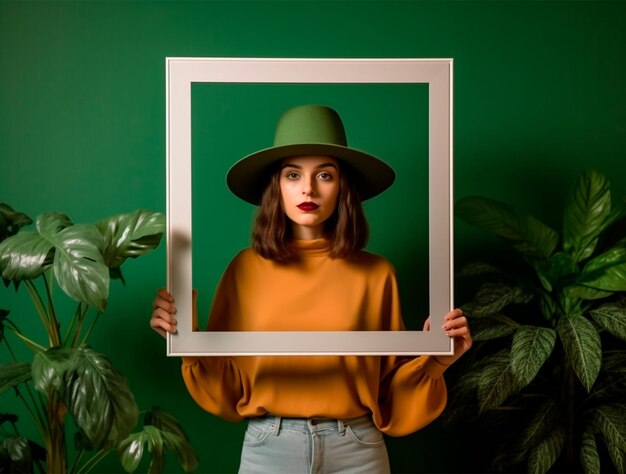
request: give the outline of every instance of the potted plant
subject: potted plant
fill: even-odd
[[[16,415],[0,413],[3,438],[0,447],[0,472],[33,472],[34,468],[51,473],[87,473],[109,452],[117,450],[124,468],[131,473],[137,468],[147,447],[151,455],[150,472],[161,472],[165,448],[174,451],[183,469],[188,472],[197,468],[196,455],[176,419],[155,407],[145,414],[139,432],[131,433],[139,418],[138,408],[127,381],[113,366],[109,359],[88,345],[89,338],[107,305],[110,279],[124,279],[120,268],[126,260],[147,254],[159,245],[164,229],[163,214],[142,210],[113,216],[91,224],[74,224],[67,215],[54,211],[37,216],[34,230],[24,230],[33,221],[26,215],[0,202],[0,271],[7,286],[12,282],[17,290],[28,292],[48,340],[40,341],[23,331],[7,309],[0,310],[0,343],[5,344],[14,361],[0,364],[0,394],[13,390],[27,408],[40,435],[43,446],[18,434]],[[68,466],[66,431],[67,416],[72,418],[76,431],[73,442],[77,451],[72,464]],[[76,302],[73,314],[66,315],[57,310],[55,286]],[[12,348],[14,337],[32,351],[32,361],[19,361]]]
[[[566,202],[560,233],[516,207],[484,197],[467,197],[456,202],[455,214],[468,223],[496,234],[508,242],[521,258],[500,269],[490,263],[474,263],[463,268],[459,275],[461,287],[475,282],[477,290],[471,302],[464,306],[476,344],[455,371],[447,415],[448,420],[476,421],[486,430],[496,433],[500,450],[493,459],[492,469],[544,472],[554,469],[569,472],[597,473],[612,468],[621,473],[626,469],[626,285],[626,233],[624,225],[625,202],[612,209],[609,182],[598,171],[583,172]]]

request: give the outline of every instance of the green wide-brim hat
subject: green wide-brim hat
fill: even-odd
[[[261,202],[262,194],[268,182],[272,172],[276,169],[273,165],[284,158],[307,155],[331,156],[350,166],[362,201],[371,198],[387,189],[395,179],[395,171],[383,161],[367,153],[348,146],[343,122],[337,112],[329,107],[318,105],[304,105],[290,109],[283,113],[277,124],[273,146],[248,155],[233,165],[227,174],[227,185],[234,194],[245,201],[257,205]]]

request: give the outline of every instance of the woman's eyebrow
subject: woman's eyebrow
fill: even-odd
[[[291,168],[302,169],[302,166],[294,164],[289,163],[285,163],[281,165],[281,169],[287,168]],[[329,163],[323,163],[316,166],[316,169],[331,167],[337,169],[337,166],[333,163],[327,162]]]

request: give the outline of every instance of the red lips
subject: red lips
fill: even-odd
[[[313,211],[319,208],[319,205],[318,205],[313,202],[303,202],[296,206],[301,210],[306,212],[310,211]]]

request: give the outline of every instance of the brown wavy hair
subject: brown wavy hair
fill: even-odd
[[[369,238],[369,227],[362,208],[360,196],[351,170],[348,165],[340,162],[340,187],[336,210],[326,222],[325,234],[330,243],[330,258],[347,258],[364,248]],[[282,198],[280,188],[280,169],[278,165],[272,172],[267,185],[263,193],[262,198],[252,231],[252,248],[263,257],[281,263],[287,263],[295,259],[287,243],[293,237],[290,223],[282,207]]]

